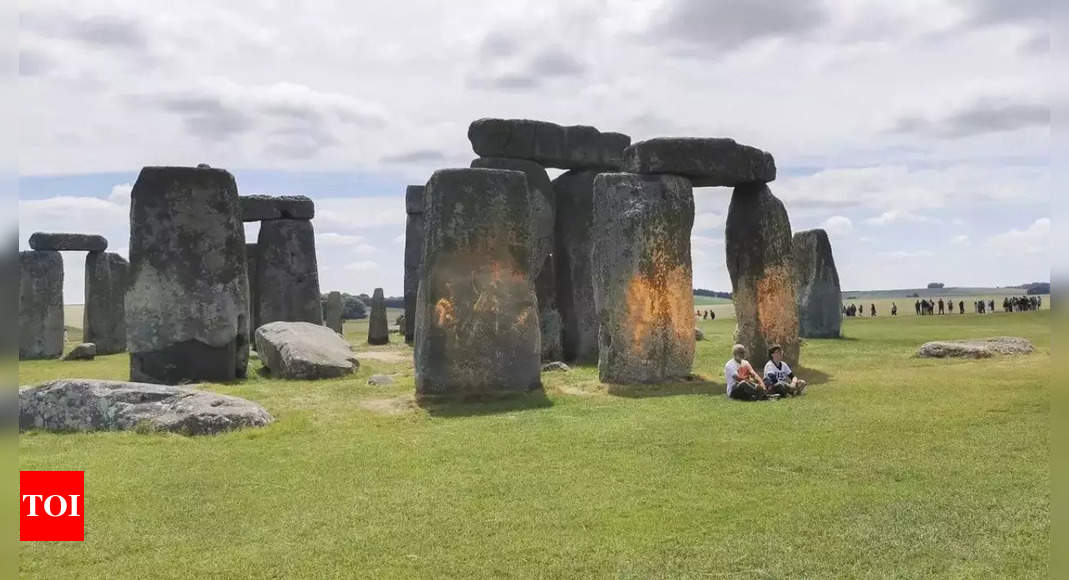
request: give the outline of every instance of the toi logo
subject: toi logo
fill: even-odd
[[[20,541],[84,541],[84,471],[20,471]]]

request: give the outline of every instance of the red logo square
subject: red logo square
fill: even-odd
[[[84,471],[20,471],[20,541],[84,541]]]

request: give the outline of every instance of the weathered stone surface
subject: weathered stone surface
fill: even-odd
[[[425,187],[418,185],[409,185],[406,191],[406,207],[407,213],[404,266],[404,302],[405,306],[404,321],[404,334],[406,343],[413,343],[415,331],[415,313],[421,267],[424,248],[424,197]]]
[[[85,264],[84,309],[83,314],[83,337],[85,341],[94,343],[96,347],[96,354],[107,355],[126,351],[126,329],[125,294],[129,284],[129,264],[125,258],[115,253],[90,252],[86,257]]]
[[[695,334],[695,340],[697,341],[701,341],[705,339],[705,338],[704,334],[702,330],[698,328],[694,328]]]
[[[341,292],[333,291],[328,294],[324,310],[324,315],[325,325],[339,334],[343,334],[343,304]]]
[[[231,173],[221,169],[181,167],[144,167],[131,193],[130,282],[126,295],[127,345],[130,351],[131,380],[171,384],[200,381],[226,381],[245,376],[249,351],[248,288],[244,230],[236,184]]]
[[[255,315],[258,326],[274,321],[305,322],[321,325],[323,319],[313,224],[309,220],[281,219],[261,222],[257,245],[257,277],[258,309]]]
[[[565,363],[560,361],[554,361],[545,364],[541,367],[543,372],[568,372],[572,369]]]
[[[129,382],[81,379],[62,379],[19,390],[19,430],[39,429],[53,431],[138,430],[166,431],[192,435],[214,434],[244,427],[264,426],[274,421],[273,417],[260,405],[244,399],[188,388]]]
[[[259,294],[257,290],[258,276],[258,248],[256,243],[246,243],[245,247],[245,251],[247,270],[247,276],[249,288],[249,327],[250,337],[260,325],[257,316],[259,305]]]
[[[436,171],[426,186],[426,250],[419,288],[416,313],[415,359],[417,395],[466,397],[540,389],[540,334],[531,258],[536,242],[530,210],[533,201],[523,172],[486,169],[451,169]]]
[[[842,297],[839,280],[828,235],[822,228],[794,233],[792,242],[794,279],[799,326],[799,336],[806,338],[840,338],[842,315]]]
[[[727,266],[732,283],[736,322],[735,341],[748,347],[748,360],[757,368],[762,368],[768,359],[767,350],[772,343],[783,346],[785,360],[793,367],[797,368],[799,353],[799,328],[792,267],[792,237],[788,215],[781,201],[762,183],[736,187],[730,202],[725,231]]]
[[[598,359],[598,332],[599,324],[594,299],[591,257],[591,234],[593,227],[593,184],[597,171],[567,171],[552,182],[557,198],[555,237],[555,253],[557,296],[562,328],[562,348],[564,361],[582,364],[595,364]]]
[[[98,353],[97,345],[91,342],[86,342],[75,346],[68,354],[63,357],[64,360],[93,360]]]
[[[625,171],[646,174],[674,174],[690,178],[694,187],[717,186],[735,186],[750,183],[774,181],[777,167],[771,154],[756,148],[739,144],[730,138],[654,138],[631,145],[623,152],[623,166]]]
[[[554,255],[555,235],[556,196],[552,184],[544,167],[536,162],[520,159],[487,157],[473,160],[471,164],[473,168],[503,169],[520,171],[525,174],[531,195],[532,205],[531,211],[536,239],[531,268],[535,278],[536,293],[538,301],[543,361],[551,361],[563,358],[561,317],[558,309],[556,271]]]
[[[651,383],[690,376],[695,351],[690,237],[694,218],[694,203],[690,181],[685,178],[670,175],[648,176],[625,173],[601,173],[594,180],[592,251],[594,297],[599,321],[599,376],[601,381],[611,383]]]
[[[256,350],[265,366],[274,377],[290,379],[318,379],[338,377],[352,373],[359,367],[359,363],[349,344],[334,331],[322,325],[304,322],[270,322],[259,327],[255,334]]]
[[[990,338],[955,341],[936,341],[925,343],[918,351],[917,355],[923,357],[944,358],[949,357],[972,358],[989,358],[995,355],[1030,354],[1036,350],[1030,340],[1018,337],[994,337]]]
[[[18,310],[19,360],[57,358],[62,355],[64,339],[63,282],[63,263],[61,254],[57,251],[21,251],[19,255],[19,297]]]
[[[240,197],[242,212],[242,220],[248,222],[281,219],[303,219],[308,220],[314,218],[314,202],[306,196],[284,196],[250,195]]]
[[[622,152],[630,143],[630,137],[619,133],[602,133],[590,126],[562,126],[548,122],[522,119],[506,119],[484,118],[473,121],[469,127],[468,136],[475,153],[482,157],[500,157],[532,160],[545,166],[566,169],[616,169],[620,167]]]
[[[77,251],[102,252],[108,248],[108,240],[101,235],[87,234],[34,232],[29,239],[29,245],[34,250],[57,251]]]
[[[367,384],[375,386],[380,386],[394,384],[395,382],[391,376],[387,375],[383,375],[373,375],[368,379]]]
[[[376,288],[373,292],[370,308],[368,338],[368,343],[374,345],[379,345],[388,344],[389,340],[389,327],[386,312],[385,300],[382,288]]]

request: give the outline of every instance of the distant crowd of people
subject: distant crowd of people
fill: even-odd
[[[696,311],[696,316],[705,320],[715,320],[716,316],[715,312],[708,310],[704,311]]]
[[[863,304],[850,304],[848,305],[843,305],[842,310],[842,315],[850,317],[860,316],[864,316],[865,309]],[[876,304],[870,304],[870,317],[876,317],[877,315]],[[897,314],[897,310],[895,306],[892,309],[892,314]]]
[[[936,299],[920,299],[915,301],[915,312],[917,316],[952,314],[956,312],[963,315],[966,311],[966,305],[964,301],[959,299],[956,303],[952,300]],[[1042,296],[1021,296],[1019,297],[1005,297],[1002,304],[1003,312],[1037,311],[1042,307]],[[996,304],[994,299],[972,301],[973,312],[982,314],[995,312]],[[842,315],[847,317],[864,316],[866,307],[862,304],[843,304],[842,309]],[[898,305],[892,301],[890,313],[893,317],[898,315]],[[877,317],[876,304],[869,304],[869,312],[871,317]]]

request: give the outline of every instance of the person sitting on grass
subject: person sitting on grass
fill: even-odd
[[[726,393],[729,398],[746,401],[753,401],[766,399],[768,394],[766,389],[759,376],[748,361],[744,358],[746,354],[746,346],[737,343],[733,348],[733,357],[725,365]]]
[[[803,395],[807,386],[807,382],[796,377],[788,364],[784,361],[782,348],[778,345],[772,345],[769,350],[769,360],[766,364],[764,370],[764,382],[769,389],[783,397]]]

